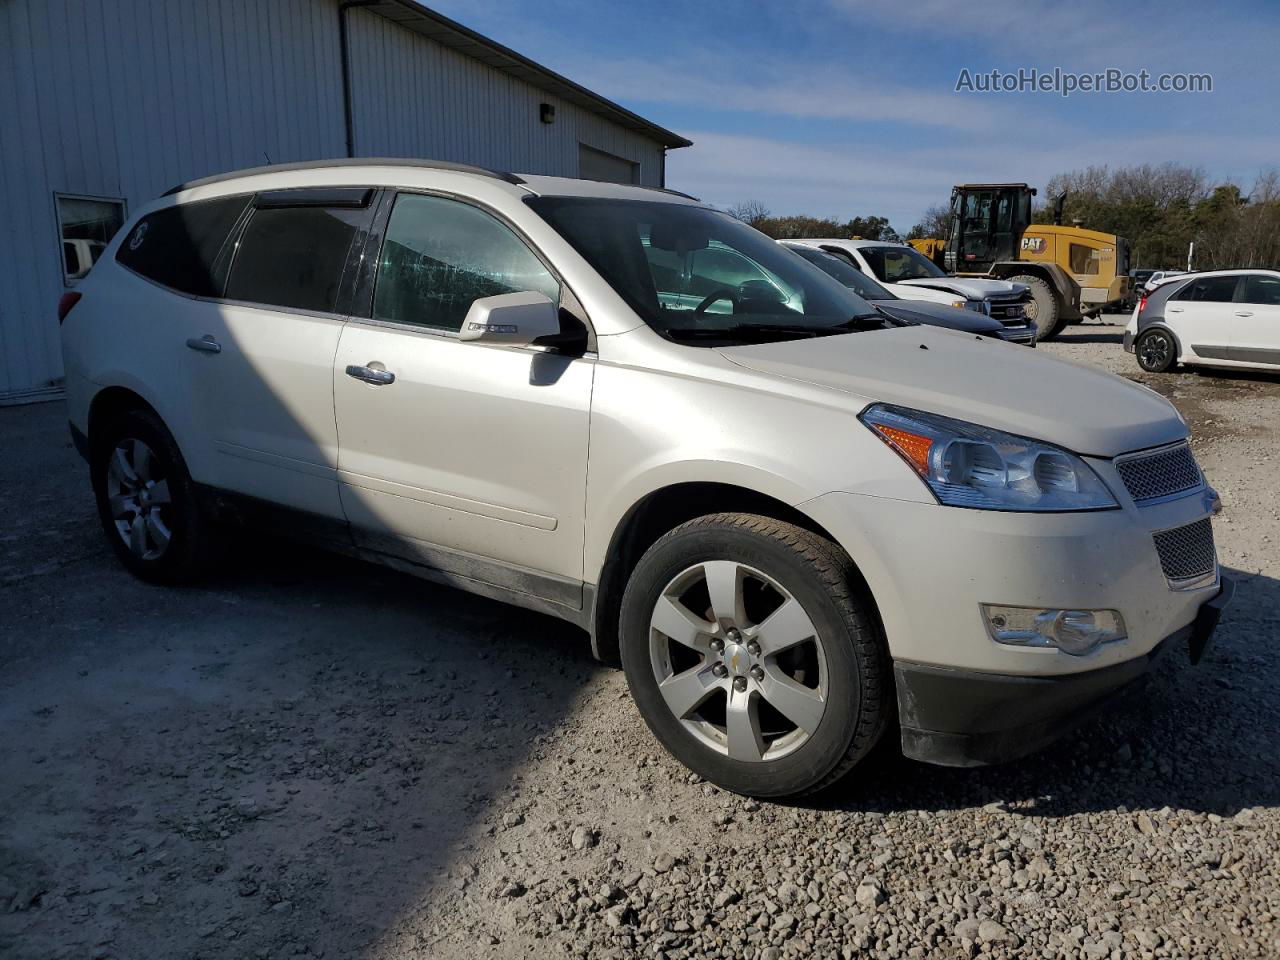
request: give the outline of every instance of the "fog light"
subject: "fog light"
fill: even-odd
[[[1092,610],[1046,609],[982,604],[982,610],[989,634],[997,642],[1009,645],[1033,647],[1052,647],[1074,656],[1085,655],[1102,644],[1124,639],[1127,635],[1123,617],[1116,610]]]

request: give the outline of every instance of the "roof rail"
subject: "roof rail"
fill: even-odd
[[[345,157],[275,164],[244,169],[183,182],[166,191],[162,196],[169,196],[188,189],[224,182],[258,174],[319,169],[347,166],[405,166],[454,171],[496,179],[518,186],[526,181],[510,172],[497,171],[467,164],[411,158],[349,158]]]

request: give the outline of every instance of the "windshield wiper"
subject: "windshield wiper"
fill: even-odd
[[[842,326],[812,326],[777,324],[750,324],[745,323],[721,327],[666,328],[665,333],[670,339],[677,340],[721,339],[752,339],[758,336],[773,338],[781,336],[789,336],[799,338],[808,338],[845,332]]]
[[[855,315],[847,320],[826,329],[835,332],[858,332],[880,328],[887,322],[895,322],[894,318],[887,313],[877,309],[875,312]]]

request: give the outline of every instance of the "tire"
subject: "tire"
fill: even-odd
[[[1154,373],[1167,372],[1175,366],[1177,361],[1178,349],[1173,337],[1169,332],[1160,328],[1154,328],[1145,332],[1136,339],[1134,346],[1134,353],[1140,368],[1147,372]]]
[[[1052,339],[1060,333],[1064,323],[1061,318],[1061,310],[1055,291],[1046,281],[1038,277],[1029,275],[1017,275],[1009,278],[1010,282],[1022,283],[1031,288],[1032,300],[1029,305],[1031,312],[1027,315],[1037,323],[1037,342]]]
[[[216,539],[195,494],[194,486],[178,447],[161,420],[149,411],[133,410],[111,420],[90,439],[90,472],[100,520],[110,545],[123,565],[140,580],[162,584],[188,583],[200,577],[215,553]]]
[[[632,695],[649,728],[670,753],[698,775],[735,793],[776,799],[804,795],[833,784],[865,757],[885,731],[890,715],[891,684],[889,663],[870,601],[856,594],[857,574],[849,557],[835,544],[795,525],[756,515],[728,513],[699,517],[665,534],[642,556],[625,589],[620,616],[621,659]],[[654,625],[670,625],[670,634]]]

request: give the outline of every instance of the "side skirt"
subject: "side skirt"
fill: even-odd
[[[555,616],[590,631],[594,588],[579,581],[566,579],[404,537],[353,530],[347,522],[300,511],[244,495],[200,485],[199,490],[207,509],[221,521],[242,526],[251,524],[281,537],[385,566],[410,575],[531,610]]]

